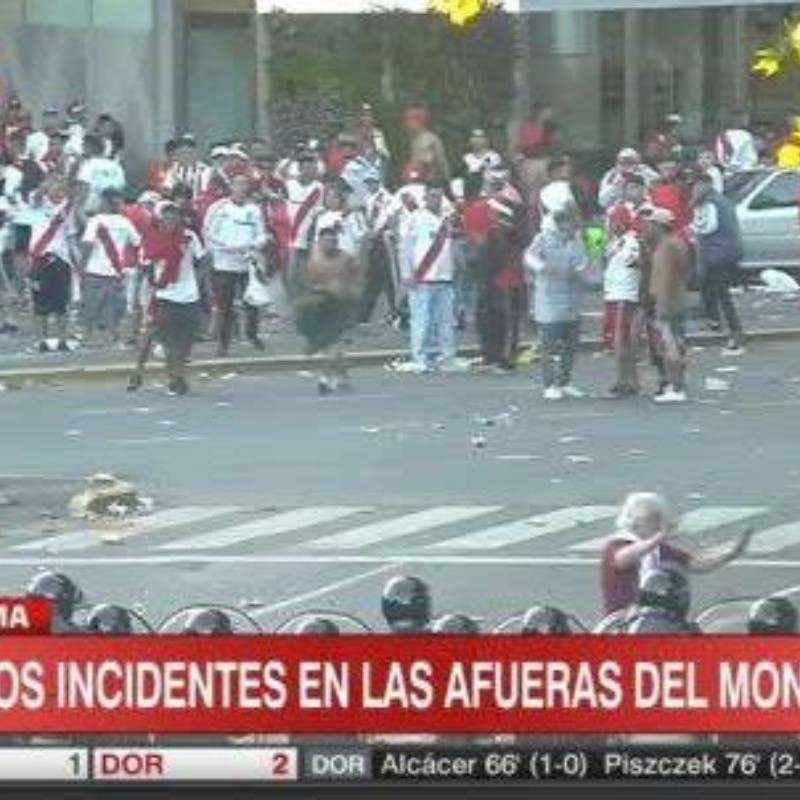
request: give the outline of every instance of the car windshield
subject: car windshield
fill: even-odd
[[[736,172],[725,178],[724,185],[724,193],[732,202],[737,203],[744,199],[768,173],[764,170],[757,170],[755,171],[748,171]]]

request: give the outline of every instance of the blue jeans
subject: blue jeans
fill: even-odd
[[[451,361],[456,356],[456,332],[455,291],[452,283],[443,282],[417,285],[409,290],[408,297],[410,316],[410,337],[412,361],[421,367],[431,367],[437,354],[441,362]]]

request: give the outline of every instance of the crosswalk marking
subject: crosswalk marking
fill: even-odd
[[[241,510],[238,506],[188,506],[168,509],[137,519],[129,528],[124,527],[119,530],[120,539],[129,539],[143,533],[151,533],[177,526],[195,524],[234,513]],[[99,544],[101,532],[97,529],[85,529],[76,532],[72,532],[13,546],[11,550],[22,551],[46,550],[55,553],[84,550]]]
[[[570,529],[582,524],[593,523],[613,516],[617,509],[613,506],[588,506],[567,508],[496,526],[473,533],[445,540],[432,545],[427,549],[438,550],[493,550],[537,539]]]
[[[442,506],[362,526],[306,543],[304,547],[312,549],[351,550],[386,542],[446,525],[472,519],[502,510],[501,506]]]
[[[682,534],[693,537],[711,530],[765,513],[768,509],[761,507],[719,507],[713,506],[696,509],[684,515],[681,520],[680,529]],[[578,553],[595,552],[601,551],[608,537],[607,535],[572,545],[567,550]]]
[[[272,516],[198,535],[183,538],[160,546],[159,550],[215,550],[244,543],[257,539],[261,539],[300,530],[321,524],[328,523],[371,510],[363,507],[338,506],[310,507],[276,514]]]
[[[800,521],[795,521],[758,532],[752,539],[748,548],[748,553],[763,554],[770,554],[800,543]]]

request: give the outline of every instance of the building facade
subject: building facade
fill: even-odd
[[[127,125],[129,157],[135,169],[143,168],[145,158],[178,131],[192,130],[205,144],[221,139],[245,137],[268,128],[265,103],[269,93],[268,43],[253,0],[1,0],[0,5],[0,78],[7,91],[17,91],[34,111],[80,98],[88,104],[92,115],[110,111]],[[749,110],[752,119],[779,120],[797,107],[798,78],[792,74],[768,84],[750,78],[748,66],[753,50],[771,40],[794,5],[773,1],[735,4],[711,0],[520,0],[520,59],[517,81],[523,107],[534,102],[553,102],[570,146],[583,151],[609,151],[622,142],[636,142],[668,112],[682,113],[689,136],[699,139],[713,131],[730,111]]]

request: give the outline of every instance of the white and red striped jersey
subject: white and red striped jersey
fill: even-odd
[[[82,238],[82,243],[90,247],[85,269],[87,274],[109,277],[119,276],[126,270],[135,267],[137,253],[141,245],[141,237],[132,222],[122,214],[98,214],[90,218]]]
[[[290,243],[291,249],[307,250],[311,245],[310,239],[311,227],[315,217],[323,207],[324,188],[319,181],[314,181],[308,184],[303,184],[296,180],[290,180],[286,182],[287,204],[291,227]]]
[[[66,199],[59,203],[55,203],[45,196],[40,203],[31,206],[26,216],[31,228],[31,235],[29,245],[29,253],[32,259],[37,260],[47,255],[53,255],[68,263],[72,262],[72,255],[69,238],[77,232],[75,217],[72,212],[70,201]]]
[[[444,209],[441,215],[434,214],[426,208],[413,212],[409,222],[404,245],[409,257],[407,262],[411,272],[403,277],[410,278],[416,283],[449,282],[453,280],[455,267],[452,243],[453,233],[453,215]]]
[[[174,162],[167,167],[162,179],[162,188],[164,192],[169,193],[178,185],[188,186],[192,191],[193,197],[198,197],[208,189],[213,169],[210,165],[200,162],[190,165]]]

